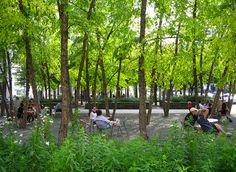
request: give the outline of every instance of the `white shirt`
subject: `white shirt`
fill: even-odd
[[[91,111],[90,115],[90,119],[93,120],[97,117],[97,116],[96,112]]]
[[[101,120],[99,121],[104,121],[107,122],[111,127],[113,123],[113,122],[109,120],[105,117],[102,115],[98,116],[97,115],[95,119],[94,120],[95,122]]]

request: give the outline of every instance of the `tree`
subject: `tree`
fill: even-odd
[[[70,117],[71,107],[70,88],[69,78],[68,63],[68,11],[67,13],[66,8],[68,5],[68,0],[57,0],[58,9],[61,25],[61,76],[62,96],[62,114],[60,128],[59,130],[58,143],[61,144],[66,136],[67,136],[69,119]]]
[[[141,10],[141,14],[140,33],[139,44],[140,42],[140,51],[141,51],[139,59],[139,93],[140,97],[139,106],[139,125],[140,135],[145,139],[147,139],[148,135],[147,137],[146,120],[146,102],[145,104],[146,98],[146,85],[145,78],[144,59],[144,52],[145,44],[144,46],[145,40],[145,36],[146,18],[146,12],[147,0],[142,0]]]

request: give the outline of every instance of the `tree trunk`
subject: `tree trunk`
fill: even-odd
[[[8,75],[9,79],[8,80],[8,89],[10,101],[9,104],[9,109],[11,116],[12,120],[13,118],[13,111],[14,111],[13,107],[13,103],[12,88],[12,69],[10,55],[8,51],[7,52],[7,61],[8,71]]]
[[[217,110],[217,106],[220,96],[220,95],[222,91],[222,88],[224,87],[220,87],[217,89],[217,93],[216,93],[212,107],[211,113],[210,116],[214,115],[215,114]],[[227,60],[226,65],[223,72],[221,77],[222,79],[226,76],[228,69],[228,64],[229,60],[228,62]]]
[[[93,95],[92,99],[93,97],[93,107],[96,107],[96,90],[97,86],[96,88],[97,82],[97,78],[98,70],[99,60],[97,60],[95,70],[93,84],[93,90],[92,88],[93,92],[92,97]]]
[[[24,39],[25,43],[26,57],[26,64],[27,62],[26,69],[27,72],[26,77],[26,97],[28,97],[29,91],[29,86],[27,82],[30,81],[30,85],[31,84],[34,97],[34,102],[36,109],[36,113],[38,114],[40,110],[38,95],[37,88],[35,80],[35,76],[34,71],[33,62],[31,48],[29,35],[27,30],[24,30]],[[20,12],[25,16],[23,17],[27,18],[28,14],[27,15],[24,6],[22,2],[22,0],[19,0],[19,2]],[[27,81],[28,77],[30,79]]]
[[[52,114],[52,110],[53,106],[52,108],[51,95],[51,91],[50,76],[48,64],[45,65],[46,67],[47,78],[48,92],[49,106],[49,112],[51,116]]]
[[[208,93],[211,81],[212,81],[213,75],[213,70],[216,62],[217,52],[215,56],[215,57],[212,62],[209,73],[208,81],[207,82],[207,86],[205,92],[205,97],[209,96],[208,95]]]
[[[174,85],[173,84],[173,78],[175,70],[177,58],[178,56],[178,51],[179,47],[178,49],[179,41],[179,36],[181,24],[181,22],[179,22],[178,26],[178,30],[176,35],[175,44],[174,62],[172,70],[172,76],[170,80],[170,85],[168,91],[167,89],[167,94],[166,101],[164,103],[164,116],[167,117],[169,116],[170,102],[170,101],[172,94]]]
[[[86,60],[86,90],[87,102],[90,103],[90,90],[89,75],[89,60],[87,55]]]
[[[119,62],[118,73],[116,87],[116,92],[120,92],[120,84],[119,86],[120,80],[120,76],[121,70],[122,64],[121,66],[122,62],[122,57],[120,57]],[[115,114],[117,107],[117,101],[118,97],[116,95],[115,100],[115,102],[112,115],[111,119],[114,120]]]
[[[9,110],[7,102],[7,94],[6,96],[7,90],[7,83],[8,85],[7,81],[8,83],[7,78],[7,67],[6,58],[7,54],[6,56],[6,52],[7,51],[3,50],[3,68],[1,68],[2,76],[3,76],[2,83],[2,87],[1,89],[2,93],[1,108],[1,112],[2,114],[0,115],[5,115],[5,111],[8,119],[10,116]]]
[[[150,123],[151,116],[152,110],[152,106],[154,98],[154,90],[156,89],[154,89],[156,81],[156,76],[155,78],[156,73],[156,69],[153,65],[152,74],[151,72],[152,79],[150,89],[151,87],[150,91],[150,95],[149,104],[148,108],[147,121],[146,125],[149,125]]]
[[[197,75],[196,60],[196,30],[195,25],[193,27],[193,35],[192,50],[192,55],[193,55],[192,59],[193,65],[193,69],[194,87],[195,100],[197,103],[198,95],[198,82]],[[196,20],[197,8],[197,0],[194,1],[193,14],[193,18],[194,24],[195,24]]]
[[[107,89],[106,74],[103,60],[104,59],[100,58],[100,65],[102,72],[102,76],[103,86],[102,86],[103,88],[104,100],[106,111],[106,116],[110,116],[109,110],[109,106],[107,93]]]
[[[146,84],[145,79],[144,60],[145,34],[145,30],[146,24],[145,26],[146,20],[146,8],[147,0],[142,0],[141,11],[141,18],[140,33],[140,37],[139,41],[141,48],[141,54],[139,58],[139,71],[138,75],[139,83],[139,127],[141,138],[142,136],[145,140],[146,139],[148,138],[146,126],[146,106],[145,102],[146,98]]]
[[[153,100],[155,104],[156,107],[157,105],[157,84],[155,82],[154,87],[154,95]]]
[[[200,59],[200,71],[199,76],[200,84],[201,92],[201,96],[203,96],[203,90],[204,92],[203,88],[204,90],[203,85],[203,58],[204,44],[205,43],[204,40],[203,40],[201,48]]]
[[[58,8],[61,24],[61,76],[62,96],[62,114],[59,132],[58,139],[58,143],[61,144],[66,137],[67,136],[69,119],[70,117],[71,108],[70,95],[69,73],[68,68],[68,15],[65,9],[68,5],[68,1],[63,1],[57,0]]]

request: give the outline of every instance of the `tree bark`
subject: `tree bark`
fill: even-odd
[[[52,108],[51,95],[51,91],[50,76],[48,64],[44,65],[46,66],[47,81],[48,88],[48,92],[49,106],[49,112],[51,116],[52,114]]]
[[[97,86],[96,88],[97,82],[97,76],[98,70],[99,60],[97,60],[94,74],[93,87],[92,91],[93,89],[93,95],[92,93],[93,97],[92,96],[93,100],[93,107],[96,107],[96,92],[97,88],[96,90]]]
[[[120,81],[120,76],[121,70],[122,64],[121,66],[122,62],[122,57],[120,57],[119,62],[118,73],[116,87],[116,93],[120,92],[120,83],[119,85]],[[112,115],[111,119],[114,120],[115,115],[117,107],[117,102],[118,96],[115,97],[115,102]]]
[[[62,114],[60,126],[58,139],[58,143],[61,144],[66,137],[67,136],[69,119],[70,117],[71,108],[70,95],[69,73],[68,68],[68,15],[65,9],[68,5],[68,1],[63,1],[57,0],[58,8],[61,24],[61,76],[62,96]]]
[[[141,48],[141,54],[139,58],[139,71],[138,75],[139,83],[139,127],[141,138],[142,136],[145,140],[146,139],[148,138],[146,126],[146,106],[145,102],[146,98],[146,83],[145,78],[144,61],[145,63],[144,56],[144,52],[145,44],[144,46],[145,40],[145,36],[146,18],[146,10],[147,0],[142,0],[141,9],[141,18],[140,33],[140,37],[139,41]]]
[[[26,57],[26,64],[27,62],[26,69],[26,97],[28,97],[29,91],[29,86],[27,82],[30,81],[30,85],[31,84],[34,97],[34,102],[36,109],[36,113],[38,114],[40,110],[40,105],[38,97],[37,87],[35,79],[34,68],[33,64],[32,53],[31,48],[29,35],[27,30],[24,30],[24,39],[25,43]],[[22,2],[22,0],[19,0],[20,13],[21,12],[24,16],[26,19],[28,15],[25,10],[24,6]],[[27,79],[28,77],[29,79],[28,81]]]
[[[205,97],[209,96],[208,95],[210,84],[212,80],[213,76],[213,71],[216,61],[216,56],[218,55],[215,55],[215,57],[212,62],[210,69],[208,78],[207,85],[205,92]]]
[[[195,100],[197,103],[198,95],[198,82],[197,75],[196,60],[196,29],[194,25],[193,28],[193,35],[192,50],[192,55],[193,55],[192,59],[193,65],[193,69],[194,87]],[[193,14],[193,18],[194,24],[196,20],[197,8],[197,0],[194,1]]]
[[[217,89],[217,93],[216,93],[212,107],[211,113],[210,116],[214,115],[215,114],[217,110],[217,106],[220,96],[220,95],[222,91],[222,88],[224,87],[220,87]],[[228,62],[227,60],[226,65],[223,72],[221,77],[222,79],[226,76],[228,69]]]
[[[203,96],[203,94],[204,90],[202,89],[204,89],[203,86],[203,58],[204,44],[205,43],[204,40],[203,40],[201,48],[200,59],[200,71],[199,76],[200,84],[201,92],[201,96]]]

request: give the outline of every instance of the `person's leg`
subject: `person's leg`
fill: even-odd
[[[215,125],[214,123],[214,125],[220,134],[221,133],[225,133],[225,132],[221,125],[220,125],[216,123]]]

